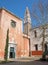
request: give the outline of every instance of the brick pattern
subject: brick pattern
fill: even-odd
[[[32,55],[42,55],[43,52],[41,51],[32,51]]]

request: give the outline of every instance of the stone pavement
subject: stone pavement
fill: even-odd
[[[45,61],[41,62],[43,61],[36,61],[24,62],[14,61],[16,62],[12,62],[1,64],[0,65],[48,65],[48,62],[43,62]]]

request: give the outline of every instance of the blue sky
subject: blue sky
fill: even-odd
[[[40,0],[6,0],[0,0],[0,8],[3,7],[12,12],[19,17],[23,19],[21,20],[23,20],[25,12],[26,7],[28,6],[29,10],[33,11],[32,10],[32,8],[33,4],[37,4]],[[42,0],[40,1],[44,1],[43,2],[47,1],[48,3],[48,0]],[[35,24],[35,23],[36,22],[32,23]]]
[[[32,4],[38,1],[39,0],[0,0],[0,7],[4,7],[18,16],[22,18],[24,17],[25,10],[28,5],[29,9],[33,8],[32,7]]]

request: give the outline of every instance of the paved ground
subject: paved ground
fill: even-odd
[[[27,62],[21,61],[14,61],[16,62],[12,62],[1,64],[0,65],[48,65],[48,62],[47,62],[41,61],[43,62],[39,61],[25,61]]]

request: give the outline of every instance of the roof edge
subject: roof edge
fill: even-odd
[[[12,15],[22,21],[23,20],[14,14],[14,13],[3,7],[4,8],[0,8],[0,10],[4,10]]]
[[[31,31],[38,28],[42,28],[48,26],[48,23],[46,23],[46,24],[38,26],[38,27],[31,28],[30,31]]]

